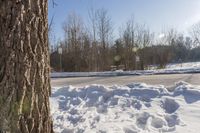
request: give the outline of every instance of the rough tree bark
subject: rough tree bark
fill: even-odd
[[[0,132],[13,133],[52,133],[52,122],[50,116],[49,98],[50,94],[49,64],[48,41],[47,3],[47,0],[0,0]]]

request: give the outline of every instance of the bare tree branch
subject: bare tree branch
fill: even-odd
[[[52,2],[52,4],[53,8],[58,5],[55,1],[56,0],[51,0]]]

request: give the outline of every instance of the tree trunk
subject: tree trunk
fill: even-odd
[[[0,132],[11,133],[52,133],[52,123],[50,115],[49,99],[50,93],[49,63],[48,42],[47,2],[47,0],[0,0]]]

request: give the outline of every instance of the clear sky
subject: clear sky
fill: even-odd
[[[92,7],[96,9],[103,8],[107,10],[112,20],[115,34],[118,34],[119,25],[120,27],[124,23],[132,16],[134,16],[135,20],[140,23],[145,23],[149,27],[152,32],[160,33],[166,28],[175,28],[179,31],[186,31],[192,25],[200,20],[200,0],[55,0],[58,5],[53,8],[50,0],[49,7],[49,22],[52,16],[54,16],[54,22],[53,27],[56,38],[63,38],[63,34],[62,25],[66,19],[67,15],[71,12],[75,12],[82,17],[83,20],[86,21],[88,20],[88,10]]]

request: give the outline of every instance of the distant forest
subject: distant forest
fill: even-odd
[[[144,24],[137,23],[132,16],[124,25],[119,28],[119,36],[117,39],[113,39],[113,23],[108,13],[105,9],[101,9],[95,10],[91,9],[88,14],[89,18],[89,26],[86,26],[81,17],[74,13],[70,13],[67,18],[63,25],[63,28],[65,35],[64,39],[56,42],[56,44],[50,44],[50,61],[52,69],[55,71],[78,72],[83,71],[108,71],[113,69],[134,70],[141,70],[148,69],[148,65],[156,65],[160,68],[164,68],[168,63],[176,63],[194,61],[200,61],[200,23],[193,25],[189,31],[189,35],[185,36],[183,33],[179,33],[176,29],[170,29],[166,30],[161,34],[159,36],[155,36],[155,33],[151,32],[149,27]],[[62,54],[57,53],[59,48],[62,48]],[[51,40],[52,34],[50,29],[50,38]]]

